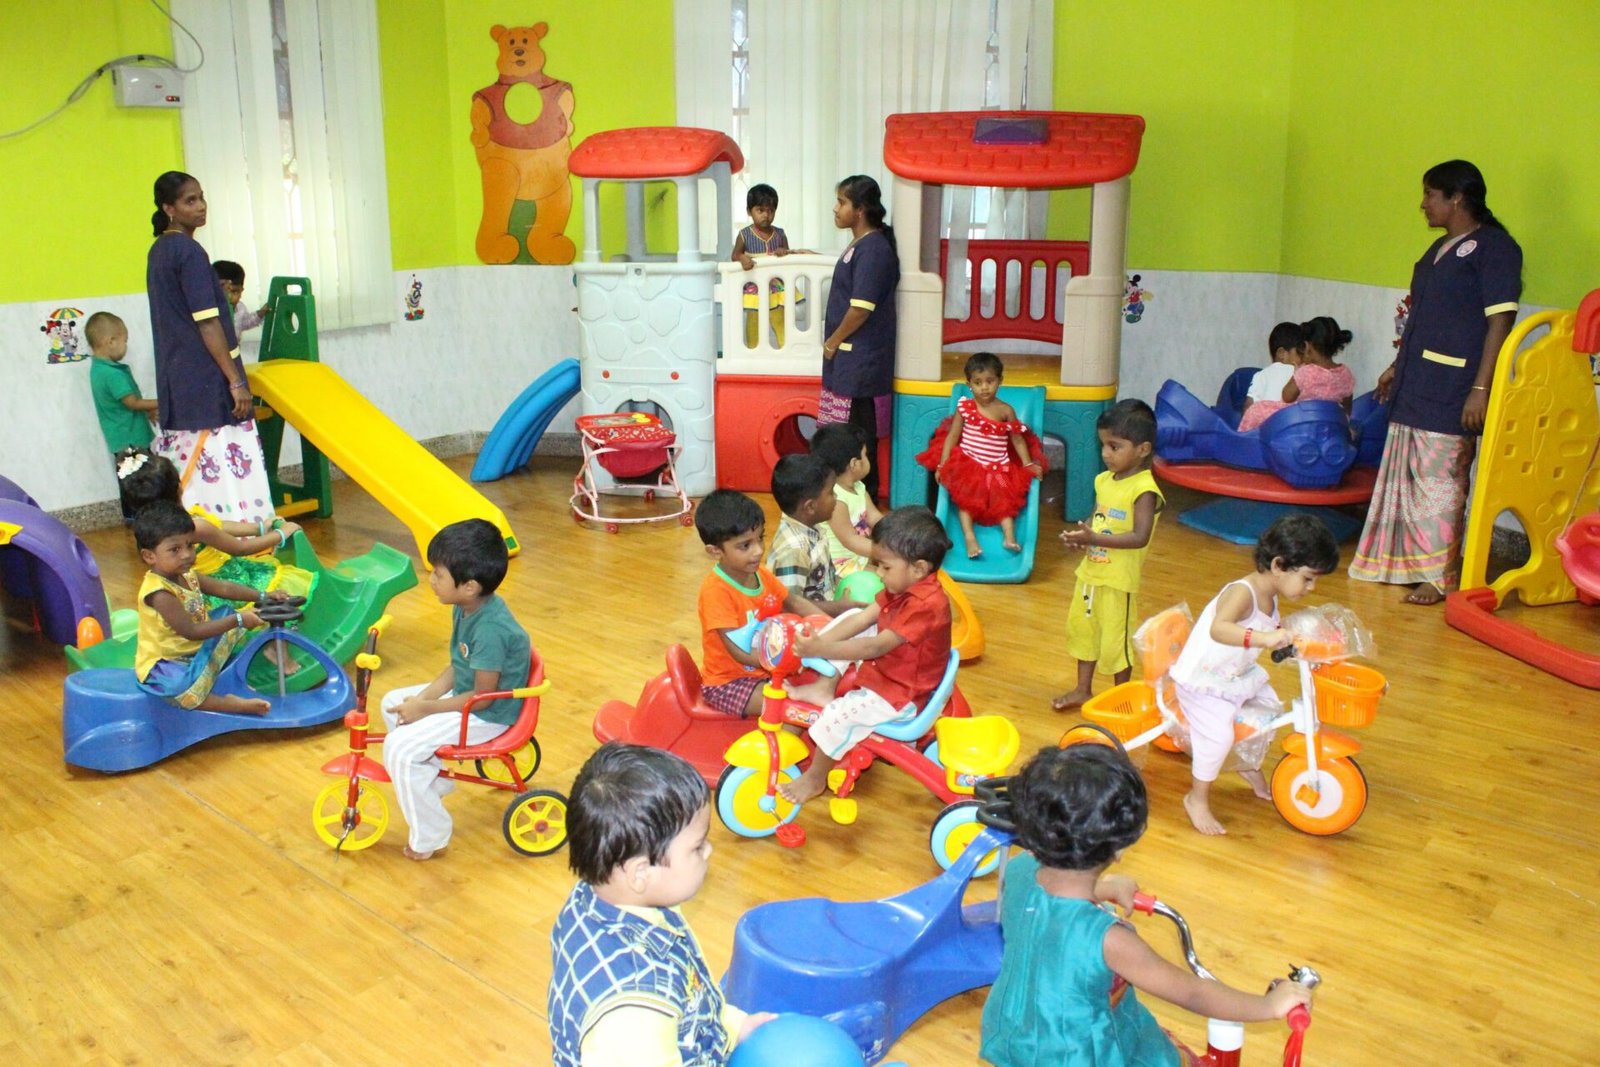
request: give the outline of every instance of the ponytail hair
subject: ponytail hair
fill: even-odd
[[[1450,160],[1431,167],[1423,176],[1423,184],[1449,198],[1461,194],[1463,204],[1473,219],[1480,224],[1506,231],[1506,227],[1496,217],[1486,204],[1486,183],[1479,169],[1473,164],[1464,160]]]
[[[169,220],[162,206],[176,203],[178,193],[184,183],[195,180],[187,172],[169,171],[160,175],[154,182],[153,197],[156,209],[152,216],[153,237],[159,237],[169,227]]]
[[[853,175],[842,180],[837,187],[837,192],[842,195],[858,210],[864,214],[868,223],[872,228],[880,230],[890,243],[891,248],[897,248],[892,228],[885,223],[886,210],[882,202],[882,195],[880,187],[876,180],[866,175]]]
[[[1350,343],[1353,338],[1352,332],[1347,329],[1342,329],[1337,321],[1329,316],[1320,316],[1301,324],[1305,343],[1316,348],[1330,358]]]

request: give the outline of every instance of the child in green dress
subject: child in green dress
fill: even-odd
[[[1063,1067],[1139,1067],[1190,1064],[1190,1054],[1168,1036],[1134,994],[1137,989],[1210,1018],[1247,1022],[1283,1018],[1293,1007],[1310,1002],[1309,988],[1279,980],[1261,997],[1200,978],[1158,956],[1131,927],[1103,906],[1114,902],[1130,914],[1137,886],[1130,877],[1107,874],[1107,868],[1144,834],[1149,809],[1143,781],[1123,752],[1104,745],[1081,744],[1039,752],[1010,783],[1009,793],[1018,846],[1028,850],[1007,865],[1001,890],[1000,914],[1005,943],[1000,972],[983,1010],[980,1057],[1000,1067],[1049,1063]]]

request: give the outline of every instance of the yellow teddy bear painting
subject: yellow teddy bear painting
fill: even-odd
[[[545,54],[538,42],[549,32],[546,22],[527,27],[493,26],[489,34],[499,47],[497,82],[472,94],[471,137],[482,175],[483,213],[476,239],[476,253],[485,264],[505,264],[517,261],[523,252],[522,226],[514,224],[514,214],[525,220],[529,205],[534,215],[526,234],[526,250],[533,263],[560,265],[573,262],[576,247],[565,235],[572,199],[568,165],[574,98],[571,84],[544,75]]]

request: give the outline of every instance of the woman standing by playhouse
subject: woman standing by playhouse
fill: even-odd
[[[168,171],[154,181],[154,241],[147,261],[147,288],[153,336],[160,428],[152,449],[168,457],[178,469],[184,506],[198,505],[224,521],[257,521],[274,516],[260,440],[255,427],[252,395],[239,354],[229,305],[206,253],[192,235],[206,222],[207,206],[199,182],[185,173]]]
[[[878,441],[890,432],[897,321],[894,297],[900,273],[892,229],[886,225],[879,184],[871,177],[856,174],[839,182],[834,217],[836,228],[851,230],[853,238],[835,266],[825,318],[824,360],[818,424],[851,423],[861,427],[870,439],[868,453],[873,459],[872,469],[863,480],[869,498],[878,497]]]
[[[1414,585],[1405,603],[1435,605],[1457,584],[1470,470],[1485,417],[1498,354],[1515,321],[1521,287],[1522,251],[1486,204],[1486,184],[1476,165],[1454,159],[1429,169],[1423,177],[1422,210],[1430,227],[1446,230],[1415,264],[1411,285],[1412,306],[1395,362],[1378,377],[1377,397],[1390,400],[1390,425],[1371,506],[1349,573],[1353,579]]]

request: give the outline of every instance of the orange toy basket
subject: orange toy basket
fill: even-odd
[[[1080,709],[1084,719],[1107,729],[1124,744],[1161,722],[1161,713],[1155,698],[1155,690],[1144,681],[1128,681],[1090,698]]]
[[[1365,727],[1374,720],[1379,701],[1387,688],[1386,676],[1375,670],[1354,664],[1341,662],[1321,665],[1314,668],[1314,683],[1317,715],[1320,721],[1330,725],[1350,727]]]

